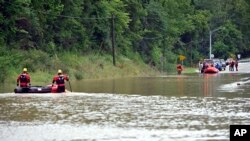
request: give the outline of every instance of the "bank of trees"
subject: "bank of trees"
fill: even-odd
[[[116,55],[123,55],[131,58],[138,56],[146,63],[157,67],[161,67],[161,61],[166,62],[163,64],[175,64],[179,55],[186,56],[186,65],[191,65],[203,58],[207,58],[209,53],[209,31],[221,27],[225,29],[216,31],[212,36],[213,52],[215,57],[226,58],[239,53],[244,57],[250,53],[250,32],[249,28],[250,16],[250,2],[247,0],[166,0],[0,0],[0,41],[1,61],[9,57],[5,55],[12,50],[41,50],[51,55],[60,50],[76,52],[83,54],[92,53],[111,54],[111,27],[112,13],[115,17],[115,35]],[[167,71],[169,65],[165,65]],[[4,66],[1,63],[0,67]]]

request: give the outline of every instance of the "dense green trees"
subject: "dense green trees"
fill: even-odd
[[[8,60],[6,55],[13,50],[30,50],[34,49],[43,51],[50,55],[52,55],[61,50],[77,52],[84,54],[92,53],[111,54],[111,22],[113,13],[115,17],[116,55],[123,55],[132,59],[136,57],[141,59],[146,63],[160,68],[163,60],[166,65],[164,66],[166,71],[170,70],[171,64],[175,64],[179,55],[183,55],[187,58],[185,65],[191,65],[203,58],[207,58],[209,49],[209,31],[224,26],[224,30],[218,31],[212,35],[214,57],[225,58],[240,53],[245,58],[250,52],[250,31],[249,27],[250,17],[250,2],[246,0],[169,0],[0,0],[0,48],[1,60]],[[10,61],[0,65],[0,67],[9,63],[14,63]]]

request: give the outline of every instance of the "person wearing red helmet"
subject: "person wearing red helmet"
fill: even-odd
[[[54,83],[56,83],[58,87],[57,88],[57,92],[65,92],[65,80],[69,81],[69,77],[68,76],[63,74],[62,72],[63,71],[59,69],[58,72],[58,74],[54,76],[52,81],[52,85],[53,87]]]

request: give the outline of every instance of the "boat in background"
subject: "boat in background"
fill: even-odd
[[[204,69],[204,73],[218,73],[219,71],[216,67],[210,66],[208,68]]]
[[[219,66],[218,60],[220,59],[204,59],[203,64],[203,66],[201,70],[201,73],[207,73],[212,74],[217,73],[221,70],[218,70],[223,68],[217,66]]]

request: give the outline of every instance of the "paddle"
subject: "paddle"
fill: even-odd
[[[69,80],[68,83],[69,81],[70,91],[72,92],[71,84]]]

